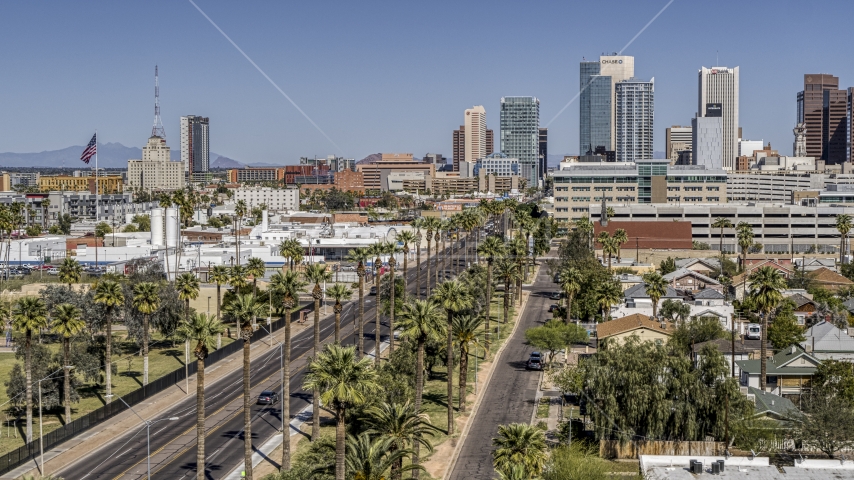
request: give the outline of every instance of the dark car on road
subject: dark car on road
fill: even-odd
[[[549,298],[553,300],[559,300],[563,297],[562,296],[561,292],[550,292],[547,294],[548,298]]]
[[[271,391],[262,391],[258,398],[257,404],[262,405],[271,405],[279,402],[279,398],[278,393]]]
[[[375,286],[371,286],[370,288],[369,295],[377,295],[377,287]]]
[[[526,369],[531,370],[542,370],[543,368],[541,359],[537,358],[532,358],[527,361],[526,365]]]
[[[548,310],[549,314],[550,313],[554,312],[555,310],[559,308],[560,307],[556,304],[551,304]]]

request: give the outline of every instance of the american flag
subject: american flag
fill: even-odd
[[[97,134],[95,134],[90,141],[84,150],[81,156],[81,160],[85,163],[88,164],[90,160],[97,152]]]

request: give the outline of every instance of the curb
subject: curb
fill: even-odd
[[[496,366],[506,346],[510,343],[510,339],[514,336],[518,327],[521,323],[522,316],[531,292],[528,292],[528,296],[523,298],[523,302],[519,307],[519,314],[512,330],[493,358],[493,361],[487,373],[487,377],[480,395],[476,399],[468,419],[458,439],[446,471],[441,478],[444,480],[448,480],[456,465],[462,446],[465,442],[474,418],[476,417],[485,394],[483,393],[487,389],[493,375]]]

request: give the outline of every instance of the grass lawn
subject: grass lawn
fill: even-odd
[[[550,397],[541,397],[537,407],[536,418],[548,418],[549,415]]]
[[[142,376],[143,358],[138,355],[139,348],[134,341],[127,341],[123,333],[114,333],[113,342],[113,359],[119,372],[112,377],[113,386],[112,391],[114,395],[124,395],[142,386]],[[170,342],[164,341],[160,335],[155,333],[152,337],[149,355],[149,380],[152,381],[174,370],[184,366],[184,344],[176,344],[174,348]],[[104,397],[105,388],[102,384],[86,383],[79,388],[80,401],[72,405],[72,421],[106,404]],[[17,423],[17,439],[15,429],[9,428],[15,418],[6,405],[3,410],[4,427],[0,433],[0,454],[4,453],[24,445],[25,415]],[[43,411],[44,423],[43,428],[45,433],[64,425],[64,405],[53,409]],[[0,380],[6,381],[16,361],[14,353],[2,353],[0,357]],[[38,409],[34,410],[33,430],[36,439],[38,435]],[[0,388],[0,405],[9,400],[5,388]],[[57,343],[48,345],[54,351],[60,351],[61,345]],[[222,341],[223,347],[234,340],[224,337]]]

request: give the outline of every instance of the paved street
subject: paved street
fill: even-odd
[[[555,303],[544,296],[545,292],[556,291],[557,287],[549,276],[546,269],[543,265],[533,285],[525,288],[530,294],[518,328],[499,358],[492,377],[486,388],[485,395],[460,452],[459,458],[450,476],[450,480],[491,480],[495,477],[492,465],[492,439],[496,434],[499,425],[514,423],[529,423],[533,412],[539,372],[525,370],[525,364],[533,348],[525,344],[524,332],[528,328],[542,324],[550,315],[547,310],[550,304]]]

